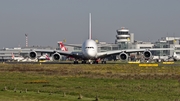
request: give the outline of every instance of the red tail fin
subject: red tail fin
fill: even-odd
[[[60,48],[62,51],[69,51],[67,49],[62,42],[59,42]]]

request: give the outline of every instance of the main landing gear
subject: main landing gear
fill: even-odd
[[[102,60],[104,61],[101,61],[102,64],[106,64],[106,61]]]
[[[82,60],[82,62],[80,63],[84,64],[88,64],[86,63],[91,64],[98,64],[100,62],[97,60],[93,60],[95,61],[90,60],[86,61],[87,60]],[[106,62],[107,61],[103,60],[102,59],[101,64],[106,64]],[[78,60],[74,60],[74,64],[78,64]]]
[[[98,61],[96,60],[93,61],[94,64],[98,64]]]
[[[105,59],[102,59],[101,63],[103,64],[107,64],[106,63]]]
[[[86,64],[86,61],[84,60],[82,60],[82,64]]]
[[[78,64],[78,61],[76,60],[75,59],[74,64]]]

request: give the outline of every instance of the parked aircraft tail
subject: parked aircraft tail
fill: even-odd
[[[62,51],[68,51],[68,49],[64,46],[63,42],[59,42],[59,46]]]

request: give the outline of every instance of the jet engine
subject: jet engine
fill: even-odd
[[[29,56],[31,59],[35,59],[37,57],[37,53],[35,51],[31,51],[29,54]]]
[[[152,53],[149,51],[144,51],[143,54],[146,59],[148,58],[148,59],[152,57]]]
[[[61,59],[61,55],[58,53],[54,53],[52,57],[53,57],[53,60],[60,60]]]
[[[123,52],[124,53],[120,53],[119,56],[121,60],[127,60],[128,58],[128,54],[127,54]]]

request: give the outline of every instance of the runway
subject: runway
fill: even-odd
[[[120,64],[118,65],[123,64],[137,65],[146,67],[151,66],[180,66],[180,63],[179,62],[175,62],[171,64],[156,63],[138,63],[134,64],[122,62],[117,62],[107,61],[107,64]],[[72,61],[61,61],[57,62],[1,62],[4,64],[73,64],[75,63]],[[78,63],[81,64],[81,62]],[[74,64],[76,65],[77,65],[79,64]],[[101,64],[103,65],[104,65],[106,64]],[[98,64],[93,64],[96,65]],[[102,63],[98,63],[100,64]]]

